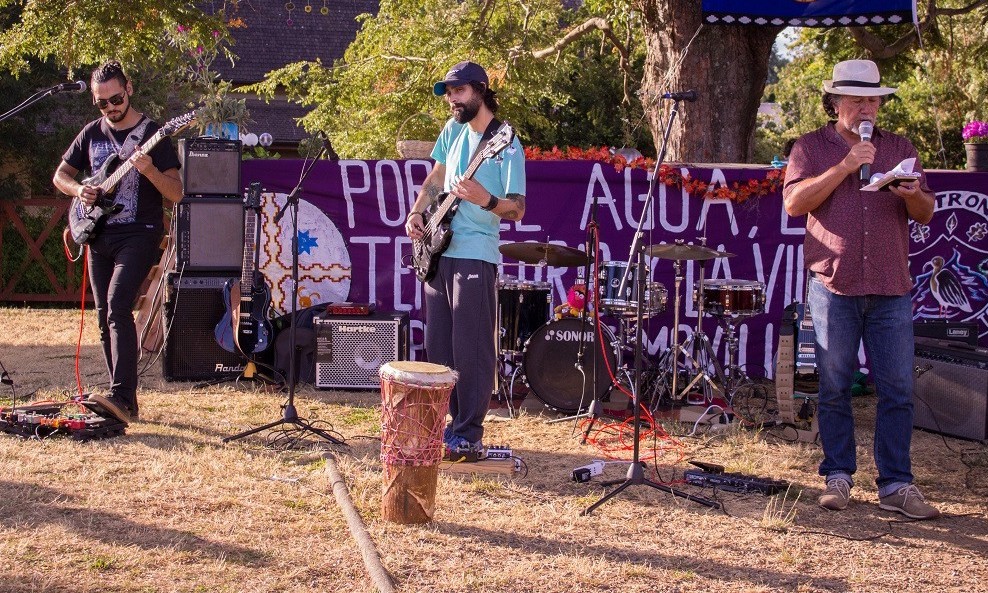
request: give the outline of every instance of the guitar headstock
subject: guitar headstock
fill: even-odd
[[[261,198],[262,190],[261,183],[255,181],[250,184],[246,195],[244,199],[244,205],[245,209],[253,209],[257,210],[261,208]]]
[[[509,123],[504,122],[494,134],[480,154],[484,158],[492,158],[501,152],[511,144],[515,135],[513,128]]]
[[[196,116],[195,112],[190,112],[174,118],[165,123],[162,128],[167,135],[172,135],[189,126],[196,120]]]

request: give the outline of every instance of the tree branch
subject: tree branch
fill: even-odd
[[[934,26],[937,16],[955,16],[969,13],[981,7],[988,7],[988,0],[974,0],[966,6],[958,8],[938,8],[935,0],[929,0],[927,7],[927,15],[919,22],[918,33],[914,28],[891,43],[887,43],[863,27],[850,27],[849,32],[857,44],[868,52],[872,58],[879,60],[891,58],[909,49],[913,44],[917,42],[920,36]]]
[[[616,36],[610,23],[603,18],[598,17],[589,19],[571,30],[549,47],[531,51],[533,57],[540,59],[556,54],[582,36],[595,29],[600,30],[618,51],[621,57],[620,61],[622,70],[630,73],[631,67],[628,49]],[[521,47],[515,47],[510,50],[514,57],[524,52]]]

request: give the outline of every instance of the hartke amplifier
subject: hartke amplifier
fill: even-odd
[[[239,276],[244,254],[244,207],[242,201],[217,198],[191,198],[187,197],[177,204],[177,269],[187,271],[233,271],[232,276]]]
[[[914,322],[914,336],[920,337],[963,342],[972,346],[978,346],[979,330],[979,324],[974,322],[950,322],[938,319],[927,319]]]
[[[409,324],[408,315],[404,313],[378,313],[356,316],[317,316],[314,320],[316,339],[316,388],[359,389],[377,389],[380,384],[378,372],[383,364],[396,360],[407,360],[409,353]]]
[[[961,343],[916,337],[914,362],[914,426],[920,428],[957,437],[981,441],[988,439],[988,349],[973,347]]]
[[[188,196],[201,197],[237,197],[242,194],[241,181],[241,142],[237,140],[230,140],[206,137],[179,140],[179,153],[184,194]]]
[[[163,318],[168,329],[162,355],[163,377],[169,381],[199,381],[233,375],[244,371],[246,360],[242,355],[225,351],[217,343],[214,334],[215,325],[223,318],[226,308],[223,298],[223,287],[228,277],[183,274],[168,273],[166,298],[163,311]]]

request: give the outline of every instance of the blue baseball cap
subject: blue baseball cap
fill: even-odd
[[[475,63],[468,61],[464,61],[455,65],[448,71],[443,80],[435,83],[433,89],[435,95],[440,96],[445,95],[447,86],[463,86],[472,82],[477,82],[482,83],[486,86],[489,86],[489,80],[486,72],[483,67]]]

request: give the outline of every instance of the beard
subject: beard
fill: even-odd
[[[129,100],[127,101],[125,106],[122,111],[116,112],[111,112],[106,115],[107,120],[113,123],[118,123],[124,119],[128,113],[130,108]]]
[[[453,116],[454,119],[457,123],[464,124],[469,122],[476,117],[479,112],[482,101],[482,97],[475,97],[474,99],[466,103],[457,103],[452,106]]]

